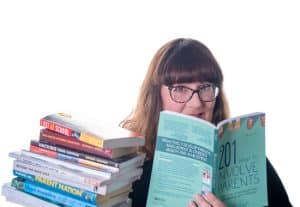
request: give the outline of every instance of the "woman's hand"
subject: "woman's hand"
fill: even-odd
[[[189,203],[188,207],[222,207],[226,207],[226,205],[218,199],[215,195],[210,192],[204,192],[202,195],[198,194],[195,195],[194,200]]]

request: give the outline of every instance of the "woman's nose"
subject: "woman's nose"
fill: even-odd
[[[191,98],[188,102],[188,105],[191,106],[195,107],[199,107],[203,105],[203,102],[201,100],[198,92],[197,92],[193,93],[193,94]]]

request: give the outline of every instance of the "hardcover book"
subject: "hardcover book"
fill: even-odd
[[[122,147],[143,146],[145,142],[145,139],[137,133],[117,126],[114,127],[106,125],[96,125],[90,122],[77,119],[74,117],[61,113],[53,114],[43,117],[40,121],[40,125],[51,130],[56,132],[67,136],[74,137],[81,141],[94,146],[104,148],[118,148]]]
[[[163,111],[160,115],[152,172],[147,201],[147,207],[177,207],[187,206],[189,201],[193,200],[194,195],[198,193],[209,191],[213,192],[218,198],[228,206],[232,207],[245,206],[243,207],[264,206],[268,206],[267,195],[266,170],[265,141],[265,113],[254,113],[228,119],[221,122],[216,126],[204,120],[174,112]]]

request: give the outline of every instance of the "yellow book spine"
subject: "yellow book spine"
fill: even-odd
[[[80,134],[79,140],[88,144],[98,147],[103,148],[103,139],[100,138],[100,137],[93,135],[89,133],[84,133],[84,132]]]

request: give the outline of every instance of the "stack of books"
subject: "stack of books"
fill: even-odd
[[[79,121],[73,117],[68,115],[59,113],[46,116],[40,120],[41,129],[39,139],[30,141],[30,149],[10,153],[9,156],[14,158],[13,169],[13,173],[16,177],[9,183],[2,185],[2,193],[8,201],[14,202],[26,206],[35,207],[52,207],[56,206],[73,207],[131,207],[131,200],[127,197],[132,190],[132,183],[140,178],[145,157],[145,153],[137,152],[138,147],[143,146],[145,142],[145,138],[135,133],[120,127],[102,126],[93,126],[94,124]]]

